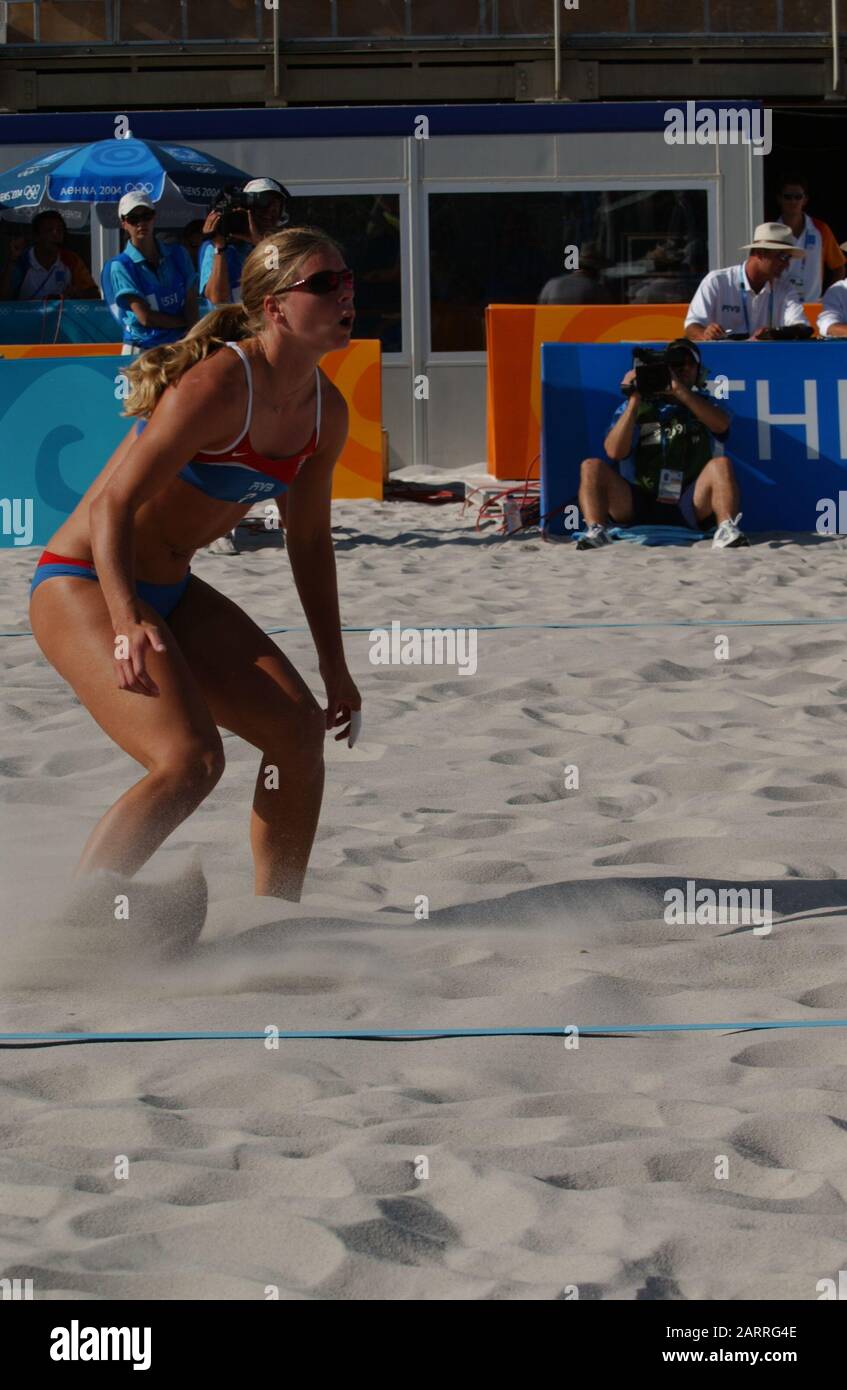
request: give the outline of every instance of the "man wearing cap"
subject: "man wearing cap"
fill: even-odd
[[[757,226],[752,241],[741,248],[750,251],[747,259],[739,265],[709,272],[701,282],[688,308],[684,330],[687,337],[695,341],[720,339],[730,332],[745,335],[752,340],[760,339],[769,329],[808,324],[803,308],[789,280],[782,275],[791,259],[806,254],[795,244],[790,228],[780,223],[765,223]]]
[[[817,331],[822,338],[832,338],[847,337],[847,276],[829,287],[823,295],[822,308],[817,321]],[[840,244],[840,251],[847,253],[847,242]]]
[[[154,236],[155,206],[145,194],[128,192],[120,201],[118,210],[122,228],[129,237],[124,252],[104,265],[103,282],[105,297],[115,308],[124,330],[124,354],[131,353],[179,340],[197,319],[197,273],[185,248],[177,243],[165,244]]]
[[[219,230],[223,212],[214,209],[208,214],[203,229],[205,235],[210,238],[201,248],[199,262],[199,290],[204,299],[201,303],[202,312],[233,302],[240,302],[240,286],[243,264],[255,245],[288,221],[285,209],[288,193],[281,184],[270,178],[257,178],[248,182],[242,190],[247,206],[246,213],[233,213],[236,229],[225,235]]]
[[[613,302],[612,295],[602,280],[602,271],[612,264],[602,253],[597,242],[584,242],[578,251],[578,268],[547,281],[540,292],[538,303],[544,305],[584,305],[609,304]]]

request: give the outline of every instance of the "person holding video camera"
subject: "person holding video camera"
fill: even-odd
[[[730,429],[730,413],[715,402],[704,388],[704,375],[698,347],[684,337],[669,344],[663,353],[637,347],[633,352],[635,367],[625,375],[620,387],[627,398],[617,409],[605,439],[606,454],[617,468],[598,458],[585,459],[581,465],[579,505],[588,526],[576,544],[579,551],[603,547],[612,541],[607,528],[610,518],[616,525],[675,525],[697,530],[717,526],[712,544],[714,549],[733,548],[750,544],[737,525],[741,519],[739,490],[731,462],[721,449]]]
[[[199,293],[205,297],[205,305],[201,300],[201,311],[206,312],[230,303],[240,302],[241,273],[245,260],[255,246],[264,238],[288,223],[286,204],[290,195],[282,185],[269,177],[250,180],[242,189],[228,189],[210,211],[203,226],[204,235],[210,238],[201,248],[199,262]]]
[[[741,248],[749,252],[747,259],[739,265],[712,271],[704,277],[690,302],[684,325],[685,336],[693,341],[722,339],[729,335],[754,341],[770,337],[778,330],[795,329],[795,336],[812,336],[812,331],[792,284],[784,272],[792,258],[805,256],[805,251],[797,246],[790,228],[782,223],[765,223],[756,226],[752,242]]]

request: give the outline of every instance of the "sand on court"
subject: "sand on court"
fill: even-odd
[[[847,802],[847,625],[792,627],[479,632],[476,674],[443,667],[373,666],[366,632],[346,637],[347,658],[364,695],[364,737],[354,751],[328,742],[327,795],[306,894],[299,906],[253,897],[246,822],[259,754],[229,736],[224,779],[139,876],[138,893],[189,875],[197,853],[209,883],[209,914],[197,948],[169,964],[78,952],[59,934],[45,952],[43,923],[67,901],[67,875],[94,821],[139,771],[101,732],[26,637],[0,639],[3,1031],[634,1024],[847,1017],[845,809]],[[413,1043],[187,1042],[3,1051],[0,1069],[0,1275],[32,1279],[36,1298],[263,1299],[274,1285],[282,1298],[491,1299],[582,1299],[816,1299],[818,1280],[838,1277],[847,1241],[847,1028],[801,1032],[694,1034],[580,1041],[507,1038]],[[459,508],[345,502],[333,510],[344,619],[349,626],[844,616],[845,540],[766,538],[749,551],[649,550],[624,545],[584,556],[569,545],[480,535]],[[200,554],[194,566],[266,627],[303,623],[284,553],[264,547],[235,558]],[[704,886],[753,885],[772,891],[773,930],[665,922],[666,891],[691,879]],[[4,551],[0,565],[0,628],[24,628],[33,551]],[[321,696],[312,641],[302,632],[277,639]],[[428,895],[429,919],[415,918],[417,895]],[[715,658],[718,635],[728,637],[728,660]]]

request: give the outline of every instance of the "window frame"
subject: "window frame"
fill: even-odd
[[[464,351],[434,351],[432,347],[430,266],[431,262],[429,194],[462,193],[548,193],[690,191],[703,191],[707,194],[706,214],[709,270],[714,269],[719,237],[718,174],[687,178],[676,175],[669,177],[646,177],[636,182],[628,175],[567,179],[542,178],[537,180],[444,178],[424,180],[421,189],[421,213],[418,225],[418,242],[422,264],[426,267],[425,288],[420,304],[423,357],[425,364],[435,366],[486,365],[488,350]]]
[[[411,270],[411,191],[408,180],[390,180],[350,179],[343,182],[313,181],[288,177],[283,183],[292,196],[336,197],[393,195],[399,197],[401,275],[400,292],[402,350],[398,352],[381,351],[383,365],[411,367],[413,318]]]

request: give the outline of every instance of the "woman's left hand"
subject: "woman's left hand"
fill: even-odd
[[[326,726],[328,731],[342,725],[341,731],[335,735],[335,740],[340,741],[349,735],[351,712],[360,710],[362,702],[360,694],[346,666],[320,669],[327,693]]]

